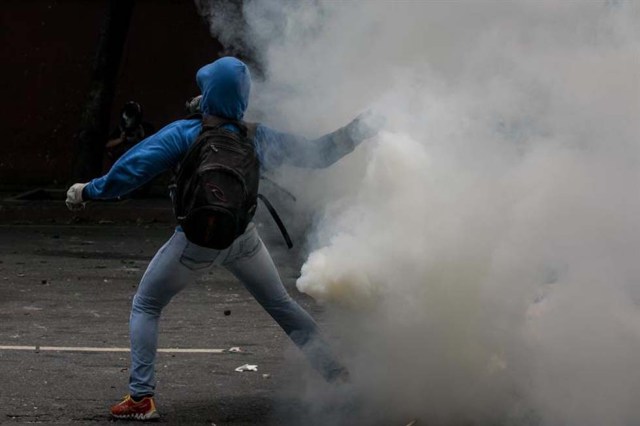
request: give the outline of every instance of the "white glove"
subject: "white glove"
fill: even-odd
[[[82,195],[83,190],[87,183],[76,183],[69,188],[67,192],[66,204],[69,209],[73,211],[83,209],[86,203],[87,202],[83,200]]]
[[[189,114],[193,114],[200,113],[202,112],[200,107],[202,96],[203,95],[199,95],[186,102],[185,106]]]

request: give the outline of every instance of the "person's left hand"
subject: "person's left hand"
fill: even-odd
[[[82,196],[82,192],[87,183],[76,183],[69,188],[67,192],[66,204],[69,210],[73,211],[83,209],[86,203]]]
[[[358,143],[364,140],[376,136],[386,123],[386,117],[369,109],[356,117],[348,126],[349,133],[352,139]]]
[[[117,138],[109,140],[105,146],[106,149],[110,149],[115,147],[123,142],[124,134],[122,132],[120,138]]]

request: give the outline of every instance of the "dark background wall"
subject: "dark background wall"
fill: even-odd
[[[0,10],[0,88],[2,95],[0,121],[0,188],[26,187],[41,185],[64,185],[70,180],[74,148],[74,135],[78,130],[80,114],[87,96],[91,75],[91,66],[107,4],[107,0],[3,0]],[[192,0],[137,0],[121,62],[111,117],[112,128],[117,126],[120,108],[127,100],[137,100],[143,107],[145,119],[158,128],[184,115],[184,102],[198,92],[194,76],[200,66],[217,58],[223,47],[210,36],[207,23],[198,13]]]

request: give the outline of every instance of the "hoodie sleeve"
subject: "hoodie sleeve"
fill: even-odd
[[[372,129],[365,125],[360,118],[356,118],[348,125],[314,140],[310,140],[303,137],[277,131],[263,125],[258,126],[256,132],[256,150],[262,166],[266,170],[274,169],[284,164],[300,167],[311,168],[326,168],[354,150],[356,146],[364,140],[373,136],[377,133],[377,129]]]
[[[170,124],[138,144],[128,151],[117,161],[105,176],[91,180],[83,191],[83,199],[113,199],[126,195],[146,183],[159,174],[177,165],[199,133],[201,125],[199,120],[180,120]]]

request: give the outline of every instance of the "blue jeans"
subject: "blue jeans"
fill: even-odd
[[[258,234],[254,224],[250,223],[243,235],[237,238],[229,248],[222,250],[204,248],[189,242],[181,230],[177,230],[152,259],[141,281],[133,301],[130,322],[131,356],[130,393],[134,396],[153,395],[155,387],[154,367],[158,340],[158,325],[162,309],[168,304],[173,297],[201,274],[209,270],[214,265],[223,265],[239,279],[253,296],[283,329],[296,345],[301,348],[313,366],[330,382],[345,370],[334,358],[326,345],[318,335],[318,328],[311,316],[290,297],[283,285],[272,259]]]

